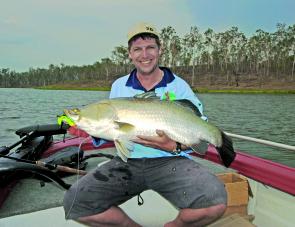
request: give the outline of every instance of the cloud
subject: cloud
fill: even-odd
[[[126,45],[127,39],[126,35],[128,30],[131,26],[139,21],[148,21],[155,24],[160,29],[169,25],[173,26],[179,33],[183,33],[189,30],[188,24],[192,23],[185,4],[175,0],[151,0],[144,2],[136,0],[127,0],[123,1],[109,0],[95,0],[79,1],[65,0],[61,1],[57,0],[28,0],[24,1],[10,0],[5,0],[1,7],[4,13],[0,15],[0,19],[5,25],[0,33],[2,38],[0,40],[0,50],[2,54],[0,58],[0,68],[4,66],[18,70],[26,70],[30,67],[47,67],[50,63],[57,64],[61,63],[70,64],[91,64],[104,57],[109,57],[115,46],[122,45]],[[18,59],[23,62],[22,66],[15,65],[11,65],[12,60],[6,59],[6,57]]]
[[[111,53],[115,46],[126,45],[127,39],[126,35],[129,28],[134,24],[140,21],[147,21],[153,23],[160,29],[171,25],[180,36],[189,32],[191,26],[197,26],[204,30],[210,27],[218,31],[226,29],[233,25],[238,26],[243,32],[245,27],[253,28],[255,23],[259,24],[262,19],[255,20],[252,11],[263,13],[272,9],[261,10],[253,0],[245,7],[238,1],[228,0],[224,1],[220,0],[203,1],[197,0],[151,0],[147,1],[133,0],[22,0],[1,0],[0,27],[0,67],[6,67],[20,71],[28,70],[29,67],[46,67],[50,64],[63,64],[78,65],[91,64],[105,57],[110,57]],[[287,15],[281,6],[280,15]],[[258,28],[262,28],[266,25],[261,24]],[[282,3],[278,0],[276,6]],[[294,20],[294,13],[290,17]],[[278,14],[273,13],[273,17]]]
[[[19,21],[17,17],[15,16],[11,16],[9,17],[4,19],[3,22],[4,25],[15,26],[19,24]]]

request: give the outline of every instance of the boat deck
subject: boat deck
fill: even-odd
[[[18,226],[27,227],[44,227],[83,226],[73,221],[65,221],[62,205],[64,190],[57,188],[54,183],[45,183],[44,187],[40,187],[40,181],[33,179],[24,179],[15,186],[0,210],[0,227],[14,227]],[[280,226],[293,227],[295,222],[294,214],[295,206],[295,196],[281,191],[248,178],[249,183],[253,197],[250,197],[246,210],[249,214],[254,216],[253,224],[260,227],[275,227]],[[136,221],[144,226],[154,227],[163,226],[163,224],[175,218],[178,212],[172,205],[158,194],[150,190],[141,194],[144,200],[143,206],[138,206],[136,197],[121,205],[125,212]],[[235,170],[226,168],[215,163],[197,157],[193,159],[207,167],[211,172],[216,173],[235,172]],[[108,160],[105,158],[93,158],[88,160],[87,171],[93,168],[98,164]],[[64,178],[67,183],[72,183],[77,180],[77,175]],[[107,148],[100,152],[110,154],[114,154],[114,148]],[[97,151],[87,151],[87,153],[96,153]]]
[[[71,221],[64,221],[64,212],[61,206],[64,194],[64,190],[57,188],[55,184],[51,182],[46,182],[44,187],[41,188],[40,181],[33,179],[25,179],[18,182],[3,205],[0,211],[0,226],[10,227],[22,225],[22,227],[29,226],[40,226],[36,220],[39,220],[43,222],[42,226],[54,226],[48,223],[44,223],[44,220],[48,220],[48,217],[55,217],[54,227],[55,226],[82,226]],[[177,211],[169,202],[165,200],[159,195],[150,190],[141,194],[144,200],[144,205],[138,207],[137,198],[133,198],[120,206],[134,219],[145,226],[159,226],[159,223],[164,223],[176,217]],[[209,161],[198,158],[194,158],[194,160],[208,167],[213,173],[217,173],[234,171],[213,163]],[[92,158],[87,160],[88,164],[86,170],[92,169],[98,164],[107,160],[106,158]],[[68,183],[72,183],[77,180],[77,175],[63,178]],[[114,148],[108,148],[101,153],[114,153]],[[34,223],[30,223],[30,220],[35,220]],[[24,223],[24,216],[26,220]]]

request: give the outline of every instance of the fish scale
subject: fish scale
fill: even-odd
[[[164,131],[170,138],[177,141],[189,146],[195,143],[199,143],[200,134],[198,132],[202,125],[207,124],[200,118],[196,117],[196,115],[189,111],[169,101],[153,101],[145,100],[132,102],[128,101],[117,100],[112,103],[116,107],[118,119],[121,121],[129,123],[137,126],[138,131],[135,133],[138,134],[142,131],[144,135],[154,136],[155,134],[156,136],[155,129],[159,129]],[[215,143],[214,141],[215,145],[220,145],[220,141]],[[214,138],[210,138],[210,142],[213,142]],[[217,129],[211,128],[212,132]],[[146,128],[146,131],[142,130]]]

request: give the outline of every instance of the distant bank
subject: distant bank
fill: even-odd
[[[269,87],[265,88],[251,87],[246,88],[244,87],[219,87],[221,88],[207,86],[209,87],[200,87],[192,89],[196,92],[201,93],[223,93],[244,94],[295,94],[295,87],[290,89],[289,85],[287,88],[281,87],[272,87],[274,88]],[[100,86],[78,85],[68,84],[65,84],[61,85],[52,85],[39,87],[35,87],[36,89],[55,90],[75,90],[96,91],[109,91],[111,87],[107,86]]]

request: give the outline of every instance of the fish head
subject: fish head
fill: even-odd
[[[113,122],[115,115],[113,107],[110,105],[108,101],[101,101],[101,102],[90,104],[79,109],[77,108],[64,110],[64,114],[70,119],[71,119],[78,128],[83,130],[92,136],[97,137],[108,139],[109,137],[105,138],[107,132],[111,130],[109,129],[114,127]]]
[[[80,120],[81,116],[81,112],[80,109],[76,108],[72,108],[74,109],[64,109],[64,114],[68,117],[74,122],[76,123],[76,122]]]

